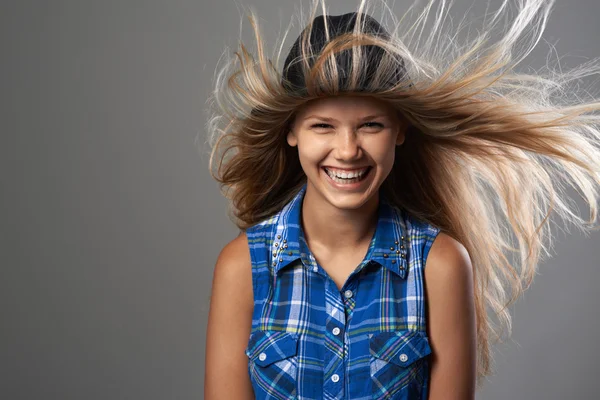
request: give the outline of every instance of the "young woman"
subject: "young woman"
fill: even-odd
[[[435,14],[431,1],[412,22],[410,9],[390,34],[371,14],[363,0],[355,13],[328,15],[324,5],[315,1],[308,24],[290,50],[280,71],[267,56],[255,15],[250,18],[257,43],[255,58],[244,45],[219,73],[214,94],[218,109],[211,121],[211,170],[232,203],[234,220],[242,232],[221,250],[214,272],[206,347],[205,399],[473,399],[478,378],[491,374],[490,346],[511,324],[507,307],[529,286],[549,236],[549,216],[553,210],[566,221],[589,227],[567,207],[563,182],[572,183],[590,205],[590,223],[596,221],[600,167],[600,136],[596,114],[600,104],[584,100],[573,81],[600,71],[596,60],[564,73],[549,69],[526,75],[513,69],[536,46],[548,17],[552,1],[521,0],[511,17],[508,0],[484,21],[485,30],[459,44],[456,31],[447,31],[444,1]],[[488,35],[498,27],[503,29],[494,43]],[[429,14],[435,15],[431,30],[425,30]]]

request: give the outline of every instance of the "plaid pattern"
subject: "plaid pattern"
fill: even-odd
[[[378,223],[367,253],[340,290],[312,255],[303,236],[300,214],[306,183],[293,199],[276,215],[246,230],[251,257],[255,307],[253,314],[252,329],[246,350],[249,362],[248,368],[256,399],[339,399],[356,400],[379,399],[426,399],[428,391],[430,346],[427,339],[423,279],[423,264],[439,229],[416,220],[381,198],[378,210]]]

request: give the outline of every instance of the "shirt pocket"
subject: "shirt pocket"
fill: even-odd
[[[297,397],[297,383],[298,361],[297,353],[298,335],[291,332],[258,330],[251,333],[245,352],[249,359],[249,373],[255,393],[256,399],[268,398],[281,399],[292,399]]]
[[[421,398],[426,394],[428,371],[428,356],[431,352],[428,339],[424,334],[416,331],[403,330],[401,331],[385,331],[369,334],[370,368],[372,395],[372,399],[414,399]]]

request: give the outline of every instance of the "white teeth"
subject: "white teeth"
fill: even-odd
[[[326,171],[329,176],[333,178],[344,179],[350,180],[351,179],[361,178],[366,172],[369,168],[362,169],[364,170],[350,172],[346,172],[338,171],[340,172],[335,172],[326,168],[325,169]]]

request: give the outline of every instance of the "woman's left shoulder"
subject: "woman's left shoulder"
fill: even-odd
[[[434,239],[425,262],[425,279],[439,279],[443,280],[450,279],[466,280],[470,285],[472,277],[472,265],[470,257],[466,248],[462,243],[447,233],[440,231]]]

